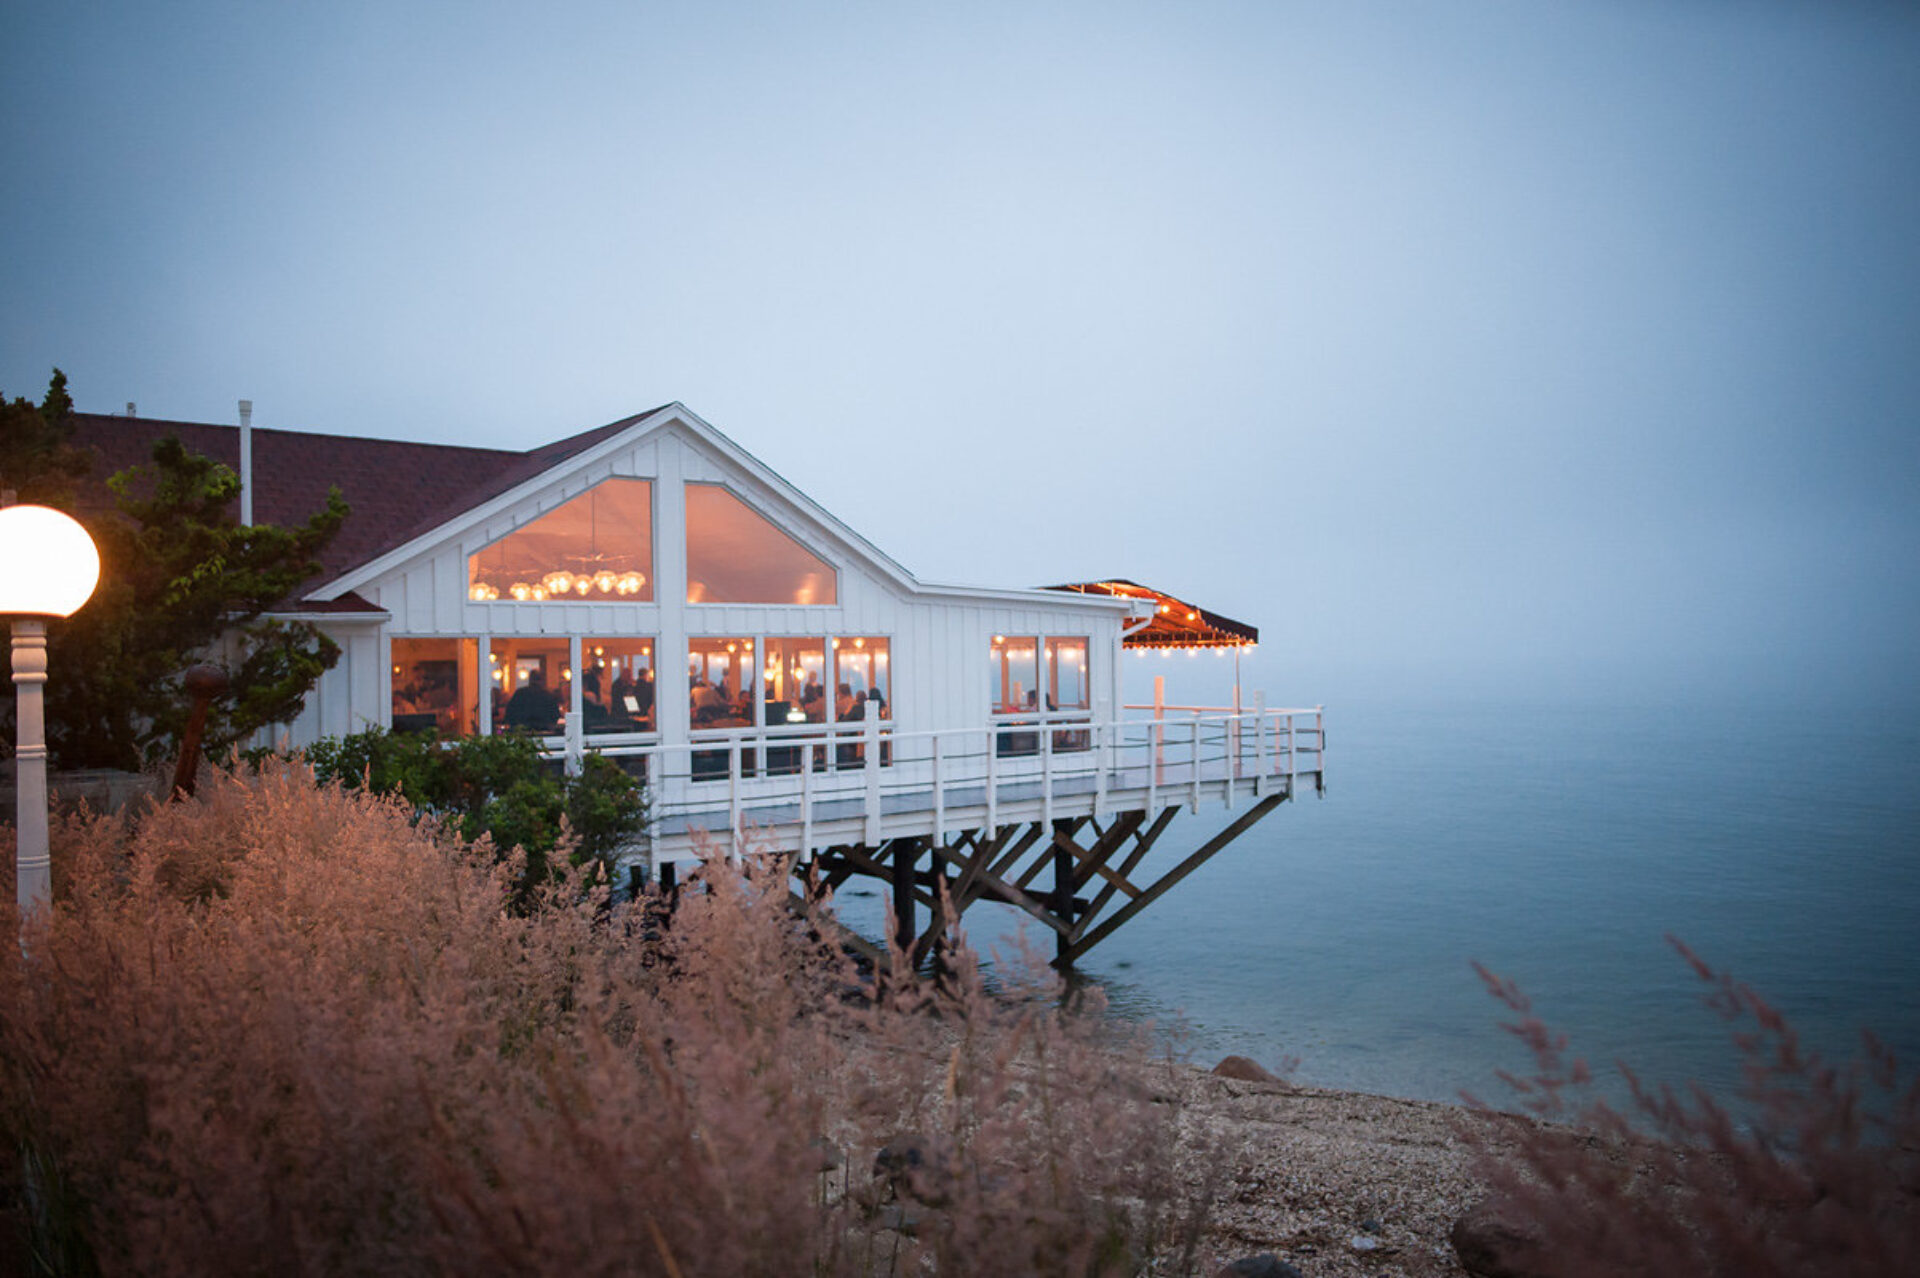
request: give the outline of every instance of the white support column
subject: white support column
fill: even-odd
[[[583,646],[579,635],[569,637],[568,664],[572,676],[569,680],[567,720],[564,733],[565,769],[571,775],[577,775],[583,770],[584,750],[584,684]]]

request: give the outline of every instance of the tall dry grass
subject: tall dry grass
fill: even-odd
[[[712,863],[687,885],[670,920],[652,896],[622,906],[562,875],[527,909],[513,909],[514,861],[418,824],[403,804],[315,783],[299,766],[271,766],[259,775],[213,775],[196,800],[123,819],[82,817],[55,826],[56,910],[0,951],[0,1192],[14,1267],[36,1273],[976,1274],[1182,1272],[1201,1214],[1169,1178],[1175,1119],[1143,1047],[1116,1048],[1046,988],[1022,1000],[989,999],[960,937],[941,984],[923,982],[897,958],[883,982],[858,969],[790,904],[784,865]]]
[[[1740,1094],[1729,1103],[1700,1087],[1651,1086],[1622,1064],[1633,1100],[1626,1112],[1588,1096],[1593,1072],[1539,1016],[1516,983],[1479,969],[1491,993],[1517,1016],[1507,1028],[1529,1048],[1535,1072],[1504,1077],[1521,1107],[1546,1124],[1498,1120],[1463,1130],[1480,1146],[1496,1213],[1516,1229],[1509,1253],[1516,1273],[1572,1278],[1635,1274],[1661,1278],[1903,1278],[1920,1273],[1920,1075],[1904,1079],[1892,1054],[1869,1033],[1862,1061],[1838,1065],[1805,1048],[1789,1021],[1758,993],[1672,939],[1681,956],[1708,987],[1707,1005],[1731,1026],[1744,1071]]]

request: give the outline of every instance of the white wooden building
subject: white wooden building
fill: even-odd
[[[616,759],[648,784],[652,828],[633,856],[641,870],[672,881],[678,868],[724,849],[788,853],[837,881],[861,872],[889,877],[910,935],[915,904],[995,898],[1029,910],[1058,933],[1067,962],[1165,889],[1127,878],[1177,809],[1245,807],[1206,855],[1322,773],[1319,711],[1224,708],[1217,713],[1143,714],[1122,705],[1122,650],[1132,643],[1177,644],[1208,629],[1197,610],[1132,584],[991,590],[926,584],[692,412],[675,403],[526,454],[508,454],[254,431],[239,447],[244,484],[272,496],[271,467],[363,466],[372,511],[347,564],[333,564],[294,610],[338,641],[343,652],[290,730],[294,746],[374,726],[445,733],[535,732],[558,760],[576,761],[590,749]],[[382,469],[418,468],[418,520],[381,506]],[[342,448],[302,463],[299,450],[331,438]],[[1095,922],[1117,894],[1126,898],[1104,924]],[[187,442],[217,453],[223,436]]]

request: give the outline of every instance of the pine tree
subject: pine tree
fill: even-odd
[[[92,454],[70,445],[72,403],[58,369],[41,407],[15,399],[0,418],[0,481],[28,500],[67,509],[86,524],[100,551],[103,572],[94,596],[76,615],[49,626],[50,659],[56,668],[46,692],[49,748],[57,768],[135,768],[171,757],[188,711],[180,681],[187,666],[209,659],[227,667],[231,688],[212,705],[203,744],[216,757],[260,728],[292,720],[322,673],[338,661],[339,647],[309,623],[265,616],[319,569],[318,556],[343,523],[348,510],[336,488],[324,508],[298,527],[240,526],[234,512],[240,481],[233,471],[168,437],[155,444],[151,462],[108,478],[117,514],[92,516],[74,508],[73,488],[90,470]],[[12,701],[7,699],[5,740],[11,742]]]

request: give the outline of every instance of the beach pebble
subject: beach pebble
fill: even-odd
[[[1350,1240],[1350,1247],[1356,1251],[1366,1252],[1378,1249],[1381,1245],[1378,1239],[1366,1234],[1356,1234]]]
[[[1215,1278],[1304,1278],[1299,1270],[1283,1261],[1272,1252],[1264,1252],[1234,1261],[1216,1272]]]

